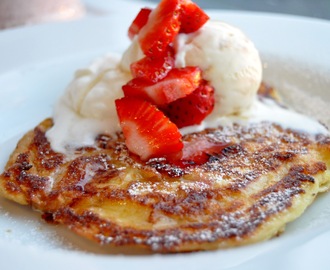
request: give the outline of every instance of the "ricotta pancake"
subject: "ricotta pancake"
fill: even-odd
[[[323,135],[310,135],[282,128],[277,124],[262,122],[243,126],[221,127],[185,135],[183,141],[193,141],[206,140],[211,143],[220,143],[224,146],[216,153],[209,155],[207,162],[200,164],[175,165],[162,158],[156,158],[144,161],[127,150],[122,133],[115,139],[105,135],[98,136],[93,147],[77,148],[66,154],[54,152],[45,134],[53,124],[52,119],[46,119],[21,139],[11,156],[0,178],[0,194],[7,198],[40,211],[44,220],[65,225],[78,234],[105,245],[142,247],[157,252],[175,252],[205,250],[238,246],[268,239],[282,232],[286,224],[300,216],[316,197],[318,193],[326,191],[330,184],[330,137]]]

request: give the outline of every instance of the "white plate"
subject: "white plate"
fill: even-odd
[[[114,253],[75,235],[65,228],[47,224],[40,218],[40,214],[32,211],[27,207],[21,206],[0,198],[0,253],[1,269],[42,269],[60,269],[69,265],[71,269],[143,269],[196,269],[256,269],[260,268],[275,269],[303,269],[312,265],[316,269],[328,269],[327,258],[328,243],[330,239],[330,194],[324,194],[310,207],[302,217],[288,226],[286,232],[279,237],[266,242],[239,248],[197,253],[170,255],[123,255],[120,250]],[[20,136],[39,122],[52,114],[52,107],[71,78],[75,69],[86,65],[94,58],[109,52],[121,52],[130,44],[125,32],[131,20],[143,3],[117,2],[115,8],[106,3],[107,15],[102,17],[91,16],[80,21],[60,24],[50,24],[11,30],[0,32],[0,166],[1,170]],[[321,118],[325,116],[314,106],[309,106],[313,101],[327,108],[330,101],[330,22],[305,18],[256,13],[209,11],[210,17],[231,23],[241,28],[253,40],[260,51],[265,65],[265,80],[273,84],[283,91],[289,101],[298,93],[301,102],[305,102],[304,106],[310,107],[308,112]]]

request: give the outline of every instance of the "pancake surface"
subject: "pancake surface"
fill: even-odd
[[[158,252],[175,252],[201,250],[238,246],[268,239],[280,233],[284,228],[285,224],[297,218],[313,201],[318,193],[327,190],[330,184],[330,138],[322,135],[312,136],[284,129],[272,123],[262,123],[245,126],[222,127],[184,136],[184,141],[206,139],[211,142],[218,142],[228,144],[218,153],[211,155],[207,163],[182,167],[168,163],[165,159],[154,159],[144,162],[128,152],[121,134],[117,140],[105,135],[99,135],[95,142],[95,147],[76,149],[69,155],[54,152],[44,133],[53,125],[52,119],[46,119],[22,138],[9,160],[4,171],[0,177],[0,194],[21,204],[26,204],[43,212],[43,218],[49,221],[66,225],[76,233],[100,243],[115,246],[134,246],[146,248]]]

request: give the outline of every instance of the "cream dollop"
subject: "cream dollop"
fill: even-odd
[[[197,31],[190,34],[179,34],[174,40],[176,67],[197,66],[201,68],[203,72],[203,77],[208,80],[215,90],[215,107],[212,113],[209,117],[216,117],[241,113],[248,109],[253,103],[262,79],[262,63],[258,51],[251,40],[248,39],[241,30],[223,22],[217,21],[209,21]],[[120,63],[122,69],[129,72],[131,63],[140,59],[144,56],[136,37],[125,52]]]
[[[131,79],[130,73],[122,70],[119,65],[120,61],[120,57],[116,55],[106,55],[105,57],[97,59],[87,68],[78,70],[75,74],[74,78],[67,88],[64,94],[64,98],[69,106],[71,106],[80,116],[103,119],[116,116],[116,110],[114,104],[114,100],[123,96],[122,87],[125,83]]]
[[[76,71],[73,79],[60,99],[56,104],[53,117],[54,121],[54,126],[47,132],[47,136],[51,143],[53,148],[60,152],[64,152],[71,148],[79,146],[86,146],[93,145],[96,136],[100,134],[108,134],[112,135],[121,130],[116,111],[115,100],[123,96],[122,87],[125,83],[131,79],[131,73],[123,71],[120,67],[120,57],[113,54],[109,54],[94,61],[86,68]]]
[[[222,22],[216,21],[208,21],[201,29],[194,33],[190,34],[179,34],[175,41],[176,55],[176,67],[193,66],[199,66],[203,71],[203,76],[215,89],[215,107],[210,117],[216,117],[241,113],[248,109],[253,103],[262,79],[262,66],[258,51],[252,42],[244,35],[242,31],[232,26]]]

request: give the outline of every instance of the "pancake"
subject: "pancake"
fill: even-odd
[[[326,191],[330,184],[330,137],[322,135],[310,135],[283,128],[273,123],[263,122],[244,126],[220,127],[182,136],[184,141],[199,140],[207,140],[213,143],[223,143],[223,148],[209,156],[208,161],[202,164],[174,165],[162,157],[143,161],[127,150],[122,133],[116,139],[104,134],[98,136],[93,147],[78,148],[68,154],[54,152],[45,134],[53,125],[52,119],[46,119],[33,130],[27,133],[19,142],[0,177],[0,194],[9,199],[42,212],[42,217],[48,222],[65,225],[77,234],[110,247],[118,246],[135,247],[163,253],[206,250],[239,246],[269,239],[282,232],[286,224],[299,217],[314,200],[318,193]],[[265,95],[271,95],[271,91],[265,88]]]

